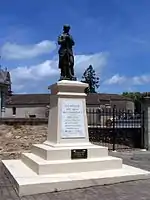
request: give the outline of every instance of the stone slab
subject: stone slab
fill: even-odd
[[[30,153],[23,153],[22,156],[22,161],[29,167],[38,174],[40,175],[64,173],[75,173],[95,171],[105,170],[112,169],[118,169],[122,167],[122,159],[109,156],[105,157],[95,158],[86,159],[60,160],[48,160],[50,161],[45,160],[34,154]]]
[[[22,162],[19,160],[5,160],[7,161],[2,161],[4,165],[4,171],[12,182],[17,191],[20,196],[35,194],[42,193],[58,191],[71,189],[80,188],[98,185],[103,185],[116,183],[135,180],[146,179],[150,178],[150,172],[133,167],[125,165],[120,169],[112,170],[97,171],[77,173],[66,174],[44,175],[38,175],[35,173]]]
[[[89,143],[89,145],[74,146],[66,147],[53,147],[43,144],[36,144],[32,146],[32,148],[31,152],[40,157],[46,160],[67,160],[71,159],[71,150],[74,149],[87,149],[88,153],[88,158],[104,157],[108,156],[108,149],[109,148],[96,145]]]
[[[89,84],[78,81],[60,80],[62,81],[59,81],[56,83],[50,86],[49,87],[50,91],[51,89],[51,94],[55,95],[56,94],[60,94],[67,95],[67,96],[71,93],[72,96],[75,92],[75,96],[86,96],[86,95],[84,91],[86,87],[87,89],[88,85]]]

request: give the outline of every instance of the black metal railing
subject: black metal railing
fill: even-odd
[[[118,110],[117,111],[115,107],[112,109],[108,109],[102,110],[93,108],[87,110],[87,115],[89,131],[89,137],[91,142],[108,147],[108,149],[114,150],[119,149],[144,148],[144,112],[138,113],[137,113],[130,111],[126,111]]]
[[[138,113],[133,112],[129,111],[116,110],[115,106],[113,109],[106,109],[100,110],[102,109],[93,108],[91,109],[87,108],[87,117],[88,123],[89,137],[90,141],[96,144],[106,146],[111,150],[122,149],[144,148],[144,112]],[[27,124],[32,125],[47,124],[48,122],[48,118],[18,118],[14,117],[16,118],[0,118],[0,124],[15,125],[19,124],[23,125]]]

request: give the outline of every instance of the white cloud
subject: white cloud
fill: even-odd
[[[54,41],[51,41],[45,40],[36,44],[30,45],[21,45],[13,43],[6,43],[2,46],[1,51],[1,56],[5,59],[10,60],[28,59],[36,57],[40,55],[46,54],[51,52],[55,50],[56,49],[56,45]]]
[[[49,60],[44,61],[44,62],[37,65],[30,66],[18,67],[13,69],[10,73],[11,73],[12,81],[14,82],[27,81],[31,80],[35,81],[39,81],[45,78],[51,77],[57,75],[58,73],[57,61]]]
[[[32,85],[37,85],[37,89],[38,88],[38,84],[41,84],[41,81],[46,80],[51,80],[52,78],[54,79],[59,75],[58,62],[56,59],[51,59],[53,60],[47,60],[37,65],[29,66],[22,66],[12,69],[10,73],[11,73],[13,89],[15,91],[23,91],[24,88],[27,92],[27,87],[32,87],[30,84],[30,86],[28,85],[32,80]],[[85,69],[91,64],[92,64],[97,73],[101,73],[101,72],[103,68],[106,64],[107,62],[107,58],[108,54],[106,53],[96,53],[98,54],[86,55],[76,55],[75,58],[75,73],[79,79],[82,75]],[[18,85],[22,85],[21,86],[19,89]]]
[[[104,81],[104,84],[108,85],[115,84],[122,84],[126,81],[126,77],[125,76],[121,76],[118,74],[113,75],[111,78],[110,78]]]
[[[130,83],[130,86],[143,85],[148,84],[146,83],[150,83],[150,75],[144,75],[129,77],[125,76],[121,76],[118,74],[113,75],[111,78],[110,78],[104,81],[103,84],[106,85],[113,85],[111,84],[116,85],[114,84],[119,85],[125,85],[123,84],[129,85]]]
[[[101,52],[99,53],[94,54],[82,55],[76,55],[75,58],[75,64],[78,69],[83,68],[81,69],[86,69],[89,65],[93,65],[94,69],[97,70],[101,70],[101,68],[105,66],[107,64],[108,54],[109,53]]]
[[[132,78],[134,86],[135,85],[143,85],[150,82],[150,75],[143,75],[139,76],[136,76]]]

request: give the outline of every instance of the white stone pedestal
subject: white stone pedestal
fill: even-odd
[[[4,171],[9,177],[20,196],[55,191],[85,187],[96,185],[100,185],[132,180],[143,179],[150,177],[150,173],[146,171],[125,165],[122,165],[122,159],[108,156],[108,148],[94,145],[89,142],[86,108],[86,103],[84,90],[89,85],[76,81],[60,81],[50,87],[51,91],[50,102],[50,110],[48,126],[48,134],[47,139],[43,144],[33,145],[31,153],[23,153],[20,160],[8,160],[2,161],[4,165]]]
[[[86,95],[84,92],[85,88],[89,86],[87,84],[76,81],[64,81],[66,80],[58,82],[50,87],[51,91],[50,102],[50,110],[48,128],[48,133],[47,142],[46,140],[45,144],[55,147],[58,146],[89,145],[88,130],[87,122],[86,109],[86,98],[85,100]]]

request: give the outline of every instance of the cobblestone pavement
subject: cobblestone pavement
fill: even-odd
[[[0,200],[150,200],[150,179],[146,180],[134,181],[104,186],[96,186],[88,188],[83,189],[79,189],[67,191],[58,192],[54,193],[41,194],[29,196],[27,196],[19,198],[15,192],[6,176],[3,175],[2,170],[0,170]],[[132,159],[132,152],[121,152],[119,153],[109,153],[112,155],[123,158],[125,164],[127,164],[144,169],[149,170],[150,172],[150,159],[140,160],[137,159],[135,160]]]

